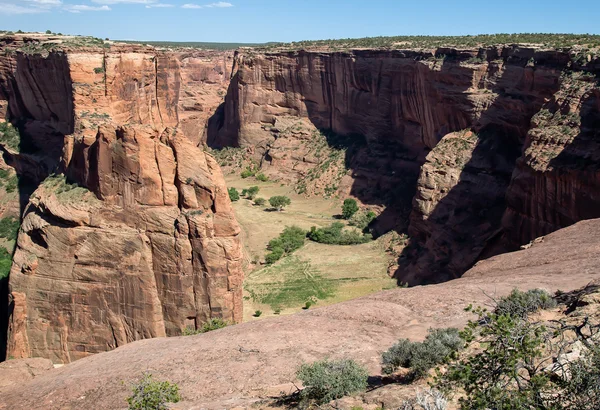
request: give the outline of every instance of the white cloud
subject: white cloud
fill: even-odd
[[[44,8],[34,7],[25,7],[13,4],[5,3],[0,3],[0,14],[12,15],[25,14],[35,14],[48,12],[48,9]]]
[[[147,8],[167,8],[174,7],[174,5],[173,4],[161,3],[157,3],[155,4],[151,4],[144,6]]]
[[[112,5],[119,4],[152,4],[157,3],[157,0],[92,0],[92,2],[102,4]]]
[[[27,2],[32,3],[36,6],[45,7],[53,7],[62,5],[62,0],[26,0]]]
[[[106,6],[107,5],[97,7],[93,6],[83,5],[66,5],[63,9],[72,13],[78,13],[88,11],[110,11],[111,9],[110,7]]]
[[[187,9],[192,9],[213,8],[226,8],[233,7],[234,5],[230,3],[226,2],[217,2],[215,3],[208,4],[204,5],[201,5],[190,3],[182,5],[182,8]]]

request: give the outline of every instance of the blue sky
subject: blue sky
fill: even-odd
[[[454,35],[508,32],[559,32],[600,34],[600,0],[557,1],[553,0],[505,0],[498,2],[475,0],[442,1],[396,0],[230,0],[226,1],[200,0],[0,0],[0,29],[6,30],[41,31],[50,30],[67,34],[78,34],[115,39],[184,41],[243,42],[285,41],[409,34],[442,35]]]

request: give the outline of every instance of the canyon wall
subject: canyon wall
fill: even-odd
[[[8,357],[46,357],[61,364],[145,338],[180,335],[184,328],[196,329],[213,316],[234,322],[242,319],[242,254],[238,226],[230,204],[222,173],[216,161],[199,146],[209,117],[221,102],[228,84],[233,55],[226,52],[190,51],[161,51],[148,47],[125,45],[73,47],[68,41],[47,51],[39,39],[23,37],[5,38],[0,64],[0,111],[21,135],[17,142],[0,136],[8,173],[13,168],[18,176],[19,196],[13,200],[22,217],[10,275]]]
[[[224,106],[210,121],[207,143],[213,147],[245,146],[261,163],[266,172],[276,178],[304,181],[314,167],[310,136],[316,131],[325,135],[329,143],[346,148],[344,175],[334,187],[340,196],[352,195],[381,214],[372,226],[379,235],[392,229],[409,235],[408,247],[403,247],[395,277],[410,284],[436,282],[461,275],[480,258],[513,249],[539,236],[582,219],[600,217],[598,175],[598,56],[531,47],[501,46],[475,50],[439,49],[431,51],[355,51],[326,53],[309,51],[238,54],[235,61],[233,75]]]

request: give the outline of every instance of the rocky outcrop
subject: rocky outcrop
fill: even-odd
[[[20,132],[18,144],[1,142],[8,162],[20,176],[19,189],[26,185],[36,190],[30,197],[22,192],[22,221],[10,275],[11,296],[8,355],[14,357],[45,357],[61,364],[145,338],[180,335],[183,329],[199,327],[213,316],[235,323],[242,318],[242,256],[239,233],[220,168],[213,158],[198,146],[209,115],[221,101],[229,78],[225,76],[232,58],[226,53],[195,51],[166,52],[146,47],[123,45],[75,48],[66,43],[49,51],[23,46],[21,37],[0,57],[0,95],[6,116]]]
[[[422,341],[430,328],[464,327],[472,315],[464,310],[467,305],[488,306],[491,297],[498,298],[508,294],[515,288],[523,290],[541,288],[551,292],[560,289],[564,294],[598,280],[600,263],[599,240],[600,220],[589,220],[553,233],[526,250],[498,256],[479,263],[462,278],[435,285],[393,289],[334,305],[317,308],[286,316],[274,317],[233,326],[200,335],[180,338],[160,338],[135,342],[113,351],[91,356],[38,376],[27,383],[0,389],[5,409],[73,409],[77,408],[112,409],[123,407],[134,383],[149,369],[156,380],[167,380],[179,386],[182,398],[177,408],[195,408],[218,409],[239,407],[284,408],[280,398],[297,391],[295,372],[300,364],[325,359],[351,358],[364,365],[374,380],[381,374],[381,353],[402,338]],[[405,397],[414,396],[415,384],[394,383],[380,386],[354,398],[365,398],[364,408],[398,408]],[[592,313],[591,319],[598,319],[598,306],[596,302],[588,307]],[[343,408],[352,407],[339,404],[341,400],[334,405]],[[387,388],[396,389],[385,394]]]
[[[380,208],[380,216],[372,226],[379,234],[392,228],[411,237],[402,253],[396,275],[402,282],[417,283],[445,280],[461,275],[480,258],[517,247],[539,236],[580,220],[600,216],[596,195],[596,159],[598,71],[596,61],[589,55],[583,61],[573,53],[522,46],[501,46],[475,50],[439,49],[432,51],[380,51],[366,50],[328,53],[305,51],[266,54],[238,55],[224,109],[210,121],[208,145],[253,147],[263,166],[273,177],[296,178],[300,192],[309,192],[303,187],[319,165],[311,156],[312,142],[293,121],[308,123],[325,134],[330,147],[346,147],[347,174],[335,188],[340,196],[353,195],[367,205]],[[547,113],[581,121],[554,120],[553,132],[539,116]],[[558,158],[547,167],[538,165],[540,155],[547,156],[548,147]]]

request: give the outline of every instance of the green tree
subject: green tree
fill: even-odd
[[[344,201],[342,208],[342,215],[344,219],[350,219],[359,209],[358,205],[356,200],[349,198],[345,200]]]
[[[237,189],[233,187],[232,187],[228,189],[228,191],[229,197],[232,202],[238,201],[240,198],[240,197],[239,193]]]
[[[265,257],[265,261],[268,265],[274,263],[286,254],[290,254],[304,245],[306,234],[304,230],[296,226],[286,227],[282,233],[276,238],[271,240],[266,248],[270,251]]]
[[[285,196],[274,196],[269,199],[269,202],[271,206],[279,211],[282,211],[284,207],[285,207],[291,204],[291,200],[289,197]]]
[[[266,202],[267,201],[263,198],[259,198],[261,197],[254,199],[254,204],[258,206],[264,206]]]
[[[45,34],[52,34],[51,30],[46,30]]]

